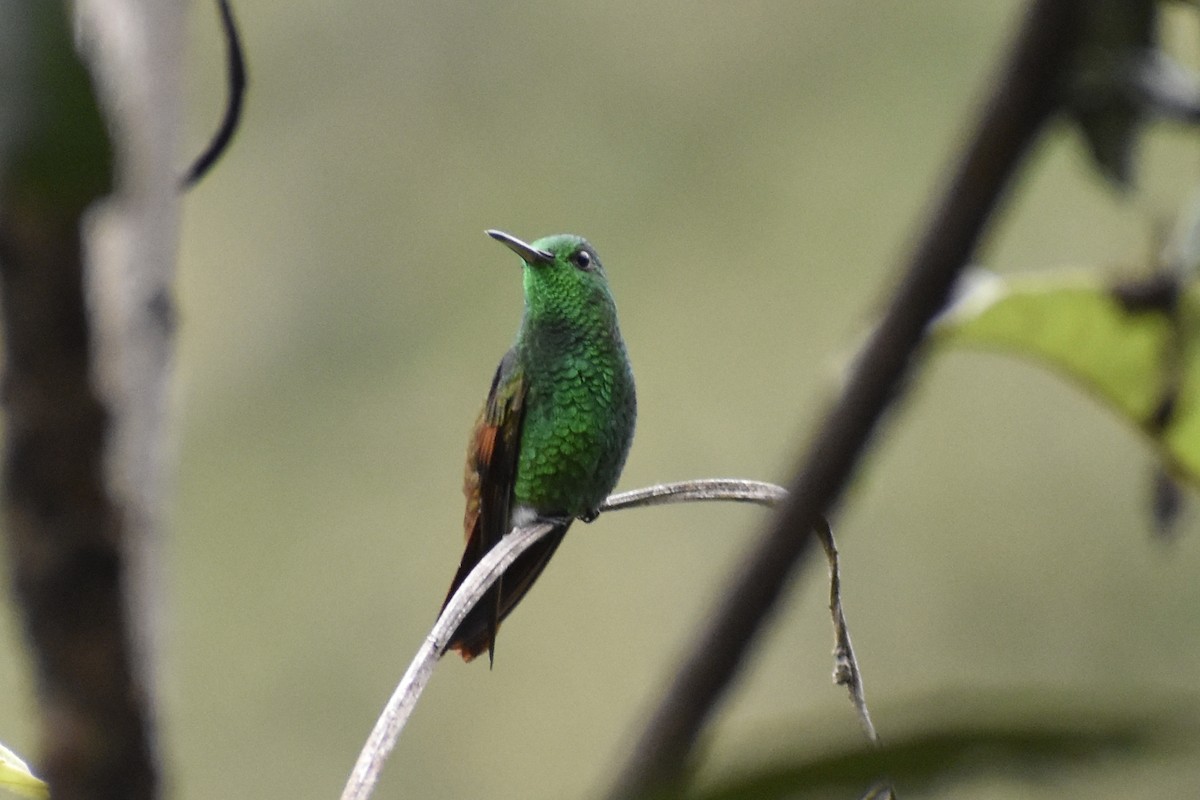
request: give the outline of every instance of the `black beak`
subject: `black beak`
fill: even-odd
[[[552,264],[554,260],[554,255],[546,251],[537,249],[516,237],[502,231],[492,229],[486,231],[487,235],[502,243],[518,255],[530,266],[537,264]]]

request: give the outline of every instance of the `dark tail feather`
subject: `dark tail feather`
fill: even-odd
[[[446,650],[457,650],[467,662],[486,651],[490,660],[494,658],[495,637],[499,624],[523,598],[542,571],[563,539],[570,524],[569,521],[552,530],[515,560],[500,579],[467,615],[451,637]],[[472,560],[465,554],[452,584],[446,603],[482,556],[477,554]]]

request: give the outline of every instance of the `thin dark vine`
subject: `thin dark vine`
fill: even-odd
[[[240,122],[247,82],[245,59],[236,22],[228,0],[217,0],[227,51],[226,69],[227,79],[227,98],[224,115],[213,137],[208,145],[194,161],[182,178],[180,188],[185,191],[197,184],[211,169],[228,148]]]

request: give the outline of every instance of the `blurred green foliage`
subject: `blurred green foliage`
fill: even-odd
[[[1065,784],[1064,776],[1128,765],[1133,759],[1154,759],[1167,752],[1181,753],[1196,745],[1195,710],[1168,706],[1160,697],[1153,708],[1114,710],[1106,698],[1051,696],[1029,688],[1020,692],[990,693],[946,691],[908,700],[889,709],[894,721],[891,736],[878,748],[861,740],[854,743],[821,741],[809,730],[772,733],[792,739],[793,755],[770,763],[755,763],[753,756],[714,785],[689,791],[689,800],[785,800],[789,798],[857,798],[878,786],[877,796],[887,797],[884,787],[892,786],[900,797],[939,795],[972,798],[978,786],[1002,781],[1017,792],[1040,783]]]
[[[69,217],[79,214],[87,204],[110,189],[112,174],[112,157],[109,138],[94,98],[90,78],[76,54],[66,4],[40,2],[36,0],[13,0],[0,8],[0,69],[0,190],[4,203],[39,204],[39,208]]]
[[[519,273],[481,232],[496,226],[526,237],[573,230],[596,244],[612,281],[639,383],[639,430],[621,486],[720,474],[784,481],[817,411],[875,308],[987,84],[1022,4],[1015,2],[593,4],[258,1],[238,6],[252,80],[243,126],[229,154],[186,201],[181,253],[178,409],[180,471],[167,577],[164,730],[174,796],[335,797],[381,705],[434,618],[460,553],[460,479],[467,432],[520,316]],[[1148,540],[1144,485],[1152,453],[1108,412],[1045,372],[1002,358],[954,353],[932,362],[887,429],[837,523],[847,612],[880,734],[896,729],[890,701],[950,685],[1084,689],[1123,707],[1160,692],[1190,697],[1200,670],[1200,542],[1190,519],[1170,549]],[[601,788],[764,515],[757,509],[702,506],[627,512],[578,528],[500,637],[495,668],[444,662],[387,769],[377,797],[583,798]],[[1138,190],[1120,199],[1095,174],[1077,135],[1063,127],[1046,140],[990,235],[984,261],[1002,274],[1077,265],[1115,274],[1137,272],[1153,251],[1153,232],[1200,179],[1200,152],[1189,132],[1152,127],[1137,153]],[[821,736],[855,737],[858,725],[841,689],[831,686],[823,568],[813,566],[793,595],[709,736],[703,781],[756,757],[794,757],[795,739],[763,737],[772,726],[821,719]],[[1153,762],[1120,762],[1033,785],[999,779],[972,784],[972,798],[1122,798],[1193,790],[1200,776],[1194,757],[1168,754]],[[193,13],[187,154],[201,147],[221,106],[223,48],[210,14]],[[29,697],[27,666],[11,614],[3,619],[0,695]],[[0,729],[9,745],[34,754],[32,703],[0,705]],[[1171,44],[1191,48],[1200,31],[1186,9],[1174,8],[1161,23]]]
[[[1002,280],[981,276],[937,328],[943,343],[972,345],[1020,355],[1045,364],[1062,377],[1075,380],[1093,396],[1109,404],[1125,422],[1147,434],[1176,474],[1200,486],[1200,341],[1200,289],[1191,281],[1164,292],[1163,308],[1133,308],[1121,300],[1122,284],[1102,285],[1097,274]]]

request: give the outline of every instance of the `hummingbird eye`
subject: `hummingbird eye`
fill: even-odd
[[[592,259],[589,253],[585,250],[579,250],[573,255],[571,259],[575,266],[582,270],[589,270],[592,266]]]

